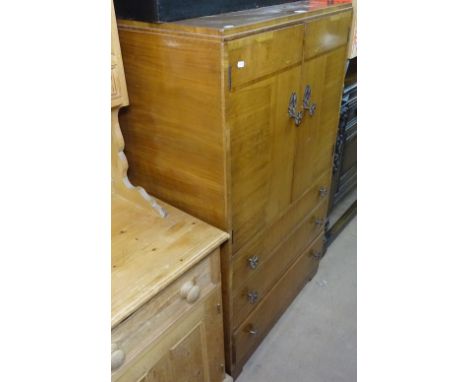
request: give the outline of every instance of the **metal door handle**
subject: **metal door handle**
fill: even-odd
[[[302,120],[303,116],[303,111],[296,111],[297,101],[297,95],[294,91],[291,95],[289,102],[288,109],[288,114],[290,118],[294,119],[295,125],[299,126]]]
[[[311,89],[310,85],[306,85],[304,95],[303,104],[303,108],[304,110],[308,110],[310,116],[311,116],[315,113],[317,106],[315,103],[311,103]]]

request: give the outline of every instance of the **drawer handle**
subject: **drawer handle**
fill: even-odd
[[[316,218],[315,220],[315,224],[318,226],[322,226],[324,224],[324,220],[319,218]]]
[[[247,297],[250,304],[255,304],[258,300],[258,292],[256,291],[250,291],[247,293]]]
[[[294,91],[291,95],[289,102],[288,109],[288,114],[290,118],[294,119],[295,125],[299,126],[302,120],[303,116],[303,111],[299,111],[301,112],[296,111],[297,101],[297,95]]]
[[[114,371],[118,369],[124,363],[125,357],[125,353],[123,350],[119,349],[115,343],[112,343],[111,348],[111,371]]]
[[[322,197],[325,197],[328,193],[328,189],[326,187],[323,186],[319,188],[320,197],[324,198]]]
[[[311,103],[311,89],[310,85],[307,85],[305,89],[303,103],[303,109],[309,111],[309,115],[311,116],[315,113],[317,106],[315,103]]]
[[[180,294],[182,298],[186,299],[187,302],[192,303],[196,301],[199,298],[200,294],[200,288],[197,284],[196,286],[193,281],[186,281],[182,286],[180,290]]]
[[[313,257],[318,260],[320,260],[322,256],[322,252],[320,251],[315,251],[315,249],[311,249],[309,252],[309,257]]]
[[[256,336],[257,334],[257,329],[255,329],[255,328],[252,324],[250,325],[249,325],[247,329],[247,333],[248,333],[253,336]]]
[[[249,267],[252,269],[256,269],[258,265],[259,259],[259,257],[257,256],[253,256],[248,259]]]

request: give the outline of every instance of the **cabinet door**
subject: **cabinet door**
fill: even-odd
[[[299,89],[301,76],[301,66],[298,65],[267,78],[232,90],[227,97],[227,122],[231,138],[231,175],[233,246],[235,251],[239,248],[260,229],[280,215],[289,206],[291,199],[291,186],[293,177],[294,149],[296,138],[296,127],[294,121],[288,114],[288,106],[292,92],[297,93],[297,111],[301,110]]]
[[[303,65],[303,70],[301,96],[301,107],[305,97],[305,90],[308,85],[310,89],[310,99],[307,105],[312,107],[313,113],[308,110],[304,110],[304,118],[297,131],[296,152],[294,168],[294,175],[292,195],[292,200],[298,199],[312,186],[315,179],[331,168],[333,151],[338,126],[340,105],[343,85],[346,55],[346,45],[342,47],[324,55],[305,61]]]
[[[114,382],[221,382],[224,377],[224,357],[223,334],[221,304],[221,293],[220,288],[216,288],[203,302],[199,302],[197,307],[185,317],[174,323],[172,327],[152,345],[139,356]]]

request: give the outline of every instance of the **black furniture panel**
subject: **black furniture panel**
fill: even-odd
[[[330,197],[326,232],[327,246],[329,246],[353,217],[357,215],[357,201],[352,193],[357,187],[357,57],[348,61],[348,66],[345,80],[341,106],[340,119],[335,147],[333,171],[332,183],[330,193]]]
[[[331,209],[339,203],[347,193],[354,189],[357,184],[357,84],[353,84],[345,87],[343,94],[340,121],[335,149],[333,175],[332,190],[332,200]]]
[[[128,19],[151,22],[166,22],[217,14],[236,11],[291,2],[291,0],[114,0],[116,14],[118,18]]]

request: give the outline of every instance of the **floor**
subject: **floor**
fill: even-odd
[[[307,284],[262,343],[244,367],[236,382],[353,382],[357,380],[356,371],[356,257],[357,225],[355,217],[334,241],[321,262],[318,272],[311,282]]]

